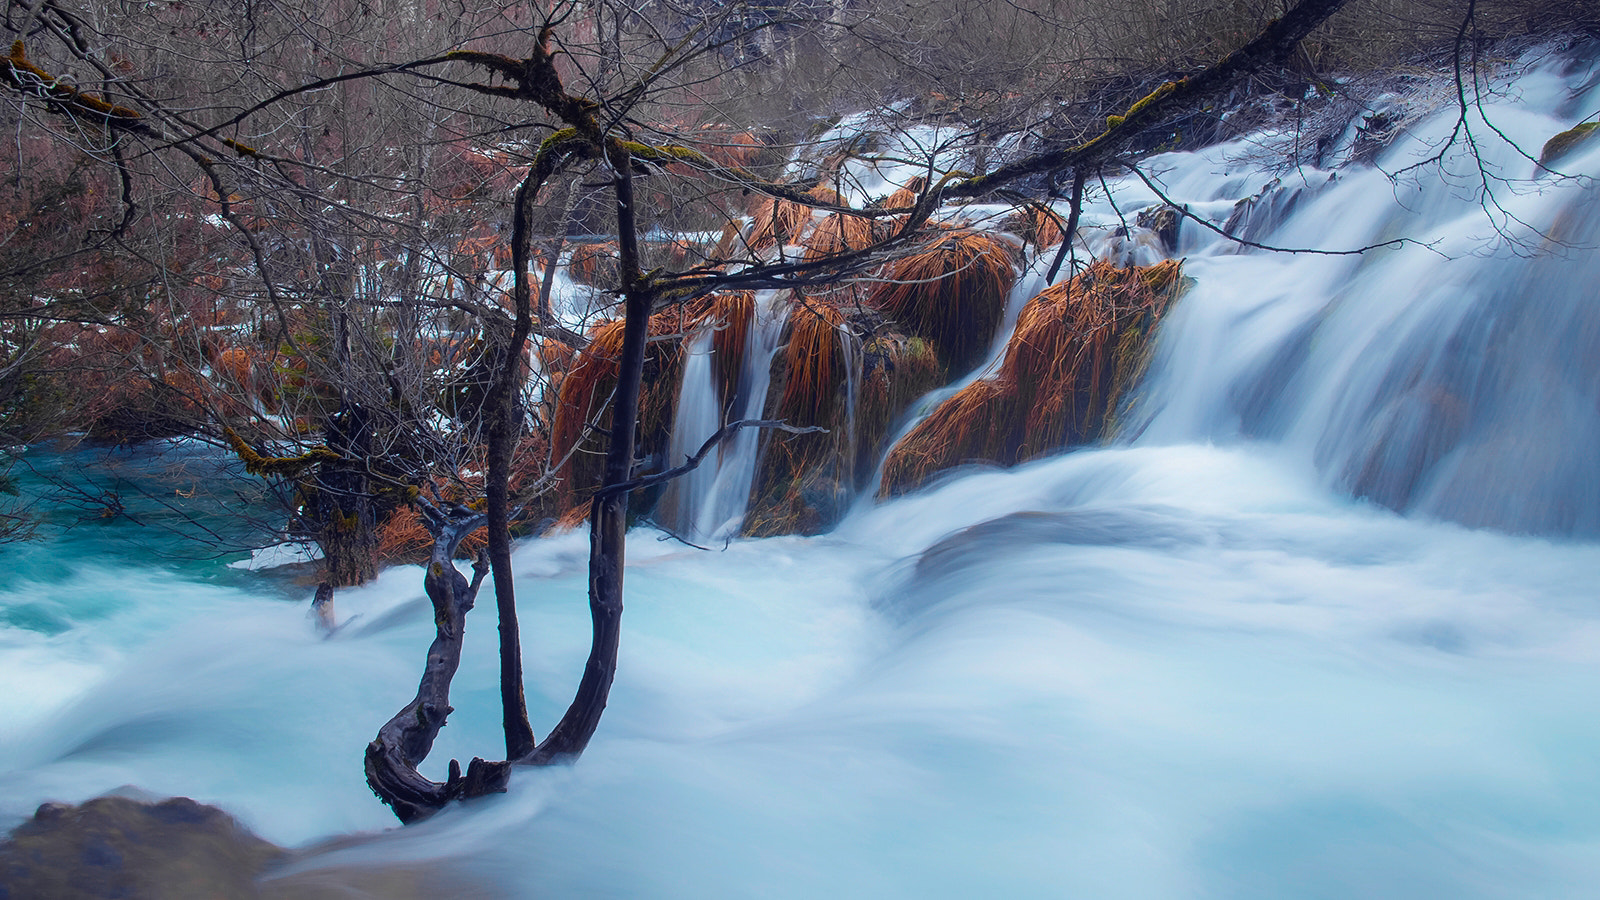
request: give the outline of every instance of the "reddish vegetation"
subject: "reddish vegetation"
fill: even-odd
[[[735,394],[744,359],[749,330],[755,311],[755,295],[748,290],[717,293],[703,299],[693,315],[692,324],[694,328],[709,327],[714,329],[711,341],[719,404],[724,410]]]
[[[1068,446],[1102,439],[1110,432],[1123,391],[1134,381],[1145,360],[1146,341],[1154,324],[1181,289],[1181,262],[1171,260],[1152,267],[1120,269],[1100,261],[1070,281],[1054,286],[1033,299],[1023,311],[998,373],[974,383],[943,403],[892,450],[886,465],[881,491],[887,495],[914,488],[934,473],[974,459],[1012,465]]]
[[[1031,204],[1024,213],[1025,228],[1024,236],[1039,249],[1058,245],[1063,239],[1063,223],[1061,217],[1047,208]]]
[[[926,190],[928,185],[928,180],[922,176],[916,176],[886,197],[881,205],[886,209],[909,209],[915,205],[922,192]]]
[[[757,201],[751,211],[752,221],[750,229],[743,239],[743,249],[751,253],[759,253],[774,247],[796,242],[812,219],[812,209],[802,203],[770,197],[764,197]]]
[[[551,439],[565,519],[576,513],[581,521],[587,493],[601,482],[602,443],[590,434],[590,426],[605,430],[610,420],[609,400],[617,379],[623,339],[623,321],[613,320],[600,323],[590,330],[589,341],[560,381],[557,404],[551,429]],[[680,306],[652,315],[648,331],[652,340],[646,358],[640,406],[639,439],[641,456],[664,449],[670,431],[681,369],[682,337],[692,321],[690,312]]]
[[[617,246],[612,242],[575,244],[572,249],[567,270],[570,278],[582,284],[600,287],[610,287],[615,285],[619,263]]]
[[[859,216],[837,213],[823,218],[804,239],[806,261],[813,261],[866,248],[872,244],[877,236],[875,220]]]
[[[790,318],[790,335],[784,357],[785,382],[777,410],[777,416],[794,425],[830,424],[838,398],[839,388],[846,376],[841,344],[845,323],[845,315],[825,297],[797,296]]]
[[[976,365],[993,338],[1004,314],[1006,298],[1015,276],[1012,250],[998,237],[960,228],[942,233],[920,251],[891,262],[884,271],[885,281],[874,290],[869,301],[911,332],[932,342],[952,374],[967,371]]]
[[[735,130],[723,125],[710,124],[702,126],[697,148],[716,163],[731,168],[748,168],[755,165],[763,149],[763,145],[759,138],[747,131]]]

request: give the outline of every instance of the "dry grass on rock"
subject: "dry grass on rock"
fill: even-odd
[[[1016,276],[1011,248],[1000,238],[966,229],[954,229],[939,234],[924,249],[891,262],[885,269],[884,281],[875,288],[869,301],[915,335],[931,342],[952,374],[968,371],[980,362],[1004,315],[1007,294]]]
[[[935,473],[973,460],[1012,465],[1073,445],[1100,440],[1114,429],[1114,415],[1124,392],[1141,372],[1152,328],[1181,289],[1181,262],[1169,261],[1150,267],[1118,268],[1100,261],[1068,282],[1051,287],[1030,301],[1023,311],[998,373],[976,382],[949,398],[893,448],[886,464],[880,492],[889,496],[915,488]]]

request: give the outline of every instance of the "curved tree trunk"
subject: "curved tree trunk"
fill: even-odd
[[[519,399],[525,348],[531,328],[531,292],[529,282],[530,204],[544,177],[532,170],[515,193],[512,235],[514,321],[499,370],[494,375],[486,400],[487,450],[485,491],[488,531],[488,560],[495,576],[494,586],[499,623],[500,688],[503,726],[507,759],[519,759],[533,752],[536,743],[526,710],[519,627],[510,552],[510,472],[515,446],[522,427],[522,411]]]
[[[449,688],[460,661],[465,615],[471,609],[489,565],[481,554],[475,565],[471,583],[456,568],[452,558],[462,539],[485,523],[483,514],[443,514],[425,504],[422,508],[435,541],[424,584],[435,613],[436,636],[429,649],[417,696],[382,727],[365,752],[365,770],[369,787],[407,824],[426,817],[455,799],[503,791],[509,775],[509,764],[473,758],[464,777],[457,762],[451,760],[448,780],[441,784],[421,776],[416,767],[426,758],[450,711]]]
[[[324,579],[335,588],[363,584],[377,575],[377,519],[367,467],[371,458],[373,438],[369,412],[358,405],[346,403],[329,420],[326,427],[326,444],[341,458],[320,464],[314,479],[312,496],[317,524],[317,541],[323,552]]]
[[[592,623],[591,650],[574,701],[549,735],[523,763],[541,765],[571,760],[583,752],[593,735],[606,705],[616,668],[622,611],[628,492],[614,489],[628,483],[632,477],[639,402],[649,318],[656,294],[642,278],[639,263],[635,206],[630,160],[624,151],[613,152],[621,274],[624,291],[624,333],[602,489],[591,506],[591,553],[589,567],[589,599]]]

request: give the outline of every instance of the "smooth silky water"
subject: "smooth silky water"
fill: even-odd
[[[613,698],[591,749],[575,767],[518,772],[509,791],[402,830],[362,783],[361,749],[413,692],[432,627],[417,568],[401,567],[337,598],[341,630],[326,639],[279,587],[214,581],[218,569],[84,549],[72,540],[0,551],[30,561],[5,584],[1,658],[8,726],[0,732],[0,807],[13,825],[45,799],[77,801],[126,785],[223,805],[270,839],[295,845],[346,832],[392,829],[374,841],[310,858],[301,868],[426,863],[521,897],[658,897],[1579,898],[1600,885],[1600,509],[1596,457],[1600,394],[1595,242],[1600,197],[1593,181],[1521,180],[1501,198],[1525,222],[1494,231],[1456,154],[1445,178],[1395,182],[1361,168],[1296,173],[1317,188],[1255,240],[1338,249],[1404,234],[1430,243],[1350,258],[1242,252],[1212,239],[1185,238],[1193,287],[1166,320],[1125,442],[999,471],[955,473],[915,495],[859,507],[828,536],[736,541],[720,552],[698,552],[641,527],[630,540],[623,645]],[[522,543],[515,552],[533,722],[548,728],[568,703],[588,646],[583,534]],[[424,771],[441,778],[448,759],[500,753],[492,604],[472,613],[450,721]],[[1534,69],[1485,109],[1527,149],[1600,108],[1592,66]],[[1173,196],[1218,215],[1271,180],[1228,158],[1237,147],[1152,161]],[[1378,159],[1395,171],[1450,129],[1448,108]],[[1534,165],[1493,140],[1484,141],[1496,172],[1532,180]],[[41,628],[14,611],[41,601],[61,606],[56,624]],[[1133,180],[1115,184],[1123,211],[1147,203],[1149,192]],[[1600,141],[1560,168],[1600,175]]]

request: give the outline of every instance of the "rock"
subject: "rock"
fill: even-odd
[[[1140,211],[1136,217],[1136,224],[1152,232],[1160,242],[1163,253],[1170,256],[1176,250],[1179,230],[1183,215],[1181,211],[1171,205],[1161,204]]]
[[[1585,122],[1554,136],[1544,145],[1538,162],[1541,167],[1549,165],[1568,155],[1595,135],[1598,122]]]
[[[286,851],[250,833],[221,810],[182,797],[151,804],[114,796],[91,800],[77,807],[46,802],[0,846],[0,898],[55,898],[59,900],[110,898],[258,897],[253,881],[267,866],[283,857]]]
[[[349,900],[422,900],[426,898],[493,898],[502,894],[439,862],[374,864],[354,862],[343,852],[385,840],[393,832],[338,838],[304,850],[289,851],[254,835],[223,810],[180,797],[148,803],[123,796],[107,796],[75,806],[48,802],[0,844],[0,900],[103,900],[110,897],[125,900]]]

